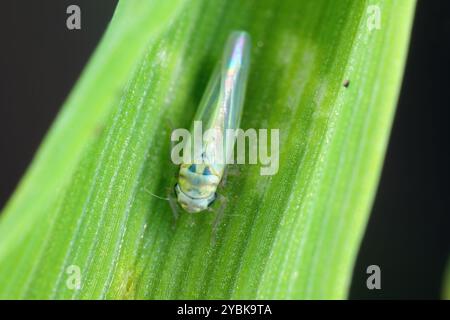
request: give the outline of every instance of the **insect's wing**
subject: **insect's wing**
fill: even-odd
[[[229,37],[222,60],[221,83],[221,98],[220,107],[225,115],[224,120],[224,129],[235,129],[239,128],[243,107],[249,69],[250,61],[250,36],[245,32],[233,32]]]
[[[208,129],[212,126],[212,122],[217,118],[219,112],[218,108],[220,99],[221,87],[221,65],[219,62],[215,67],[199,106],[194,119],[196,121],[201,121],[203,130],[204,131]]]
[[[195,120],[202,121],[202,127],[204,131],[213,128],[220,131],[223,135],[223,146],[226,155],[231,154],[231,151],[234,147],[235,137],[226,135],[226,129],[235,129],[239,128],[242,112],[245,94],[248,75],[250,58],[250,36],[245,32],[238,31],[232,33],[229,37],[222,58],[216,67],[200,104]],[[211,145],[217,141],[210,142]]]

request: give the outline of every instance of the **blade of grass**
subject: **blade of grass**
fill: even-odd
[[[56,202],[63,189],[69,183],[85,145],[98,139],[99,133],[102,129],[107,115],[119,99],[126,81],[149,40],[159,32],[180,7],[182,0],[173,0],[161,2],[153,1],[144,4],[140,1],[132,0],[118,3],[114,16],[102,40],[46,137],[26,174],[0,216],[0,260],[11,262],[0,265],[0,272],[6,275],[16,265],[21,265],[25,260],[32,259],[32,254],[40,244],[45,236],[47,227],[53,219]],[[19,278],[25,279],[32,266],[31,264],[17,271],[22,274]],[[0,280],[0,287],[5,287],[4,283]],[[147,19],[151,15],[155,16],[151,19]],[[13,282],[18,290],[17,282]]]
[[[447,265],[446,269],[444,273],[444,276],[442,290],[442,299],[446,300],[450,300],[450,263],[447,263]]]
[[[78,132],[79,148],[59,186],[67,187],[51,196],[45,195],[35,210],[51,210],[45,219],[15,218],[19,213],[10,211],[0,225],[7,238],[14,239],[18,220],[24,225],[19,243],[4,242],[0,255],[0,297],[53,298],[345,298],[356,254],[374,195],[388,137],[402,75],[415,3],[409,0],[387,1],[276,1],[260,1],[200,1],[179,6],[174,19],[150,44],[133,73],[119,100],[110,98],[108,111],[101,115],[90,114],[91,121],[100,121],[105,127],[91,139]],[[246,29],[253,37],[252,65],[242,123],[243,128],[280,128],[280,167],[276,176],[260,176],[258,167],[247,165],[239,168],[240,174],[229,178],[221,193],[228,199],[223,218],[214,232],[215,213],[184,214],[174,223],[169,204],[148,194],[165,195],[173,186],[177,168],[170,163],[169,155],[171,126],[188,128],[213,66],[220,55],[225,40],[232,29]],[[69,276],[66,269],[75,265],[81,270],[81,289],[75,290],[66,284]],[[368,29],[371,4],[381,11],[380,29]],[[86,117],[77,110],[67,116],[68,121],[82,121]],[[33,192],[47,178],[42,176],[28,183]],[[28,198],[16,199],[27,210],[33,205]],[[82,99],[96,98],[96,92],[88,91]],[[146,20],[157,18],[155,12],[146,11]],[[56,150],[48,150],[48,157],[54,161]],[[127,39],[122,38],[117,47],[127,46]],[[63,136],[58,136],[53,143],[64,143]],[[342,86],[349,79],[349,87]],[[44,166],[36,160],[36,167]],[[6,277],[6,270],[14,270]],[[36,233],[41,236],[36,244]]]

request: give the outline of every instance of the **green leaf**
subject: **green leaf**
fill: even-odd
[[[442,286],[442,299],[446,300],[450,300],[450,262],[447,262],[446,269],[444,273],[443,285]]]
[[[357,251],[374,197],[401,82],[415,3],[411,0],[383,1],[326,0],[258,1],[159,1],[137,2],[128,0],[120,2],[108,31],[47,137],[15,194],[5,209],[0,222],[0,298],[13,298],[346,298]],[[181,213],[175,221],[169,203],[150,194],[165,196],[172,191],[178,169],[170,161],[170,133],[173,128],[189,127],[213,67],[219,58],[228,34],[236,28],[249,31],[253,41],[251,69],[241,128],[280,128],[280,161],[278,174],[261,177],[258,165],[238,165],[238,174],[228,175],[226,184],[218,190],[227,199],[223,215],[218,203],[212,212],[193,214]],[[69,266],[80,267],[81,287],[77,291],[70,285],[74,279]],[[380,28],[370,28],[376,20],[379,8]]]

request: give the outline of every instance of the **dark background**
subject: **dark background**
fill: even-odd
[[[395,298],[412,299],[441,297],[443,278],[450,245],[449,188],[449,161],[448,144],[449,130],[450,54],[449,50],[450,32],[450,0],[420,0],[417,7],[407,66],[396,116],[377,195],[355,269],[351,293],[351,298]],[[367,278],[366,269],[369,264],[377,264],[381,267],[382,290],[368,291],[365,282]]]
[[[405,77],[388,151],[377,196],[355,269],[350,297],[355,299],[368,298],[439,298],[450,241],[450,223],[447,197],[449,180],[448,123],[450,80],[449,52],[450,30],[450,1],[420,0],[418,5]],[[4,205],[30,162],[42,139],[75,82],[106,27],[115,7],[117,0],[88,1],[2,1],[0,15],[1,50],[0,55],[0,156],[0,209]],[[79,4],[82,12],[82,30],[70,31],[65,27],[66,9],[69,4]],[[382,273],[382,290],[369,291],[366,287],[366,267],[372,264],[380,265]]]

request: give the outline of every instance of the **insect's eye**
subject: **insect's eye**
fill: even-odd
[[[196,165],[195,164],[191,164],[188,169],[190,172],[195,173],[196,173]]]
[[[205,167],[203,173],[203,175],[212,175],[212,173],[208,167]]]

